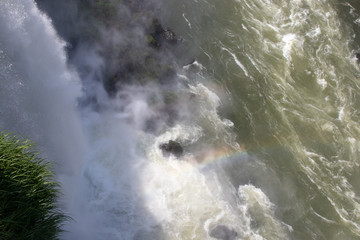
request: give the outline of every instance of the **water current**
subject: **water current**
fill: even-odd
[[[0,6],[0,129],[33,139],[48,160],[53,162],[63,194],[59,201],[63,209],[72,219],[65,224],[61,239],[118,240],[259,239],[360,239],[360,69],[357,55],[360,51],[360,3],[356,0],[211,0],[155,0],[157,18],[180,37],[187,50],[172,54],[161,52],[160,58],[170,62],[178,57],[195,59],[175,66],[175,76],[171,83],[128,79],[113,93],[107,92],[105,71],[114,72],[120,67],[106,53],[109,46],[131,46],[130,51],[134,56],[139,46],[145,51],[158,52],[139,40],[147,34],[144,26],[135,24],[117,31],[111,21],[106,29],[81,13],[80,4],[88,2],[105,5],[107,1],[62,1],[2,0]],[[151,18],[120,1],[115,4],[116,17],[148,22]],[[171,141],[181,144],[182,155],[168,154],[158,147]],[[101,40],[83,41],[96,28]],[[132,1],[136,5],[144,1]]]

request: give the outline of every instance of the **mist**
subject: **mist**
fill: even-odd
[[[284,238],[288,230],[275,217],[271,202],[260,189],[248,184],[234,187],[228,178],[219,175],[224,169],[214,161],[242,149],[233,130],[234,123],[218,114],[218,110],[223,103],[218,95],[227,95],[219,83],[208,84],[207,69],[198,62],[188,49],[193,48],[186,39],[167,27],[162,16],[166,15],[155,2],[143,1],[97,1],[93,0],[45,1],[7,0],[0,4],[0,29],[1,93],[0,97],[1,127],[33,140],[49,161],[54,162],[58,180],[61,184],[63,196],[59,201],[65,212],[72,218],[64,226],[65,231],[61,237],[66,240],[85,239],[93,240],[108,239],[187,239],[190,234],[198,239],[221,238],[224,233],[231,240],[238,236],[259,236],[270,232],[275,237]],[[251,214],[262,216],[266,219],[262,233],[252,226]],[[238,160],[245,163],[250,158],[245,155]],[[181,149],[177,154],[172,144]]]

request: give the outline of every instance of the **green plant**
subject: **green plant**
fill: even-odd
[[[52,181],[53,174],[49,169],[47,164],[41,159],[33,149],[32,144],[27,140],[20,140],[7,134],[0,133],[0,239],[9,240],[39,240],[43,239],[50,240],[56,239],[61,230],[61,225],[66,218],[58,209],[56,205],[56,201],[58,193],[58,184]]]

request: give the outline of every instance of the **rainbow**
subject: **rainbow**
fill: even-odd
[[[194,155],[191,160],[191,161],[195,162],[198,168],[203,168],[207,166],[215,163],[224,161],[230,158],[233,158],[247,155],[248,153],[245,149],[240,147],[235,149],[230,147],[219,147],[217,148],[212,148],[206,149],[194,154]]]

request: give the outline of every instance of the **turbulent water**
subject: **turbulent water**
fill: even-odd
[[[76,2],[15,0],[1,0],[0,6],[0,129],[34,139],[46,158],[53,162],[63,193],[60,203],[64,212],[72,218],[64,227],[66,231],[60,238],[67,240],[77,239],[101,240],[220,239],[224,240],[245,239],[360,239],[360,74],[356,53],[360,51],[360,3],[356,0],[228,0],[161,0],[155,1],[157,17],[180,37],[187,49],[181,53],[159,55],[166,61],[189,57],[194,59],[191,64],[177,64],[175,80],[171,83],[127,80],[114,94],[107,93],[104,72],[119,68],[106,53],[109,46],[132,46],[134,55],[137,48],[157,52],[139,40],[145,34],[142,25],[135,24],[121,30],[102,27],[80,11]],[[116,11],[119,18],[141,19],[145,24],[150,19],[119,3]],[[183,146],[183,155],[166,154],[158,147],[171,140]],[[101,40],[86,42],[87,34],[95,29],[100,32]]]

